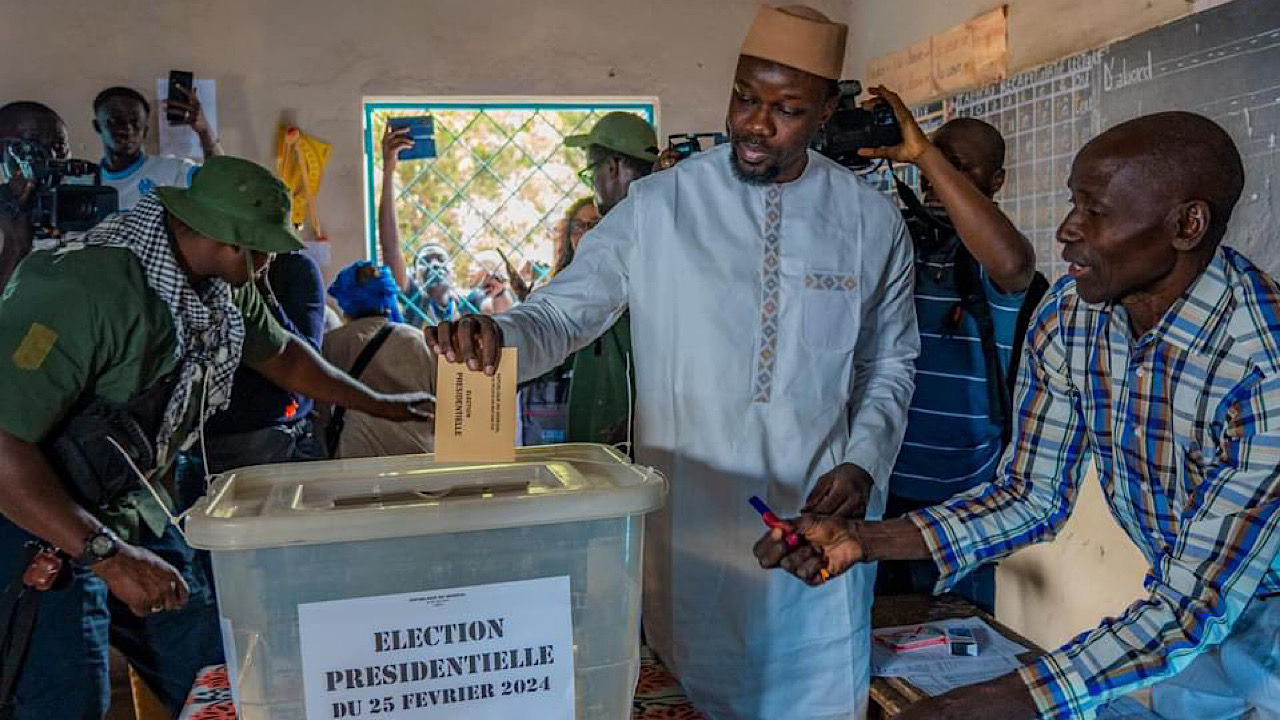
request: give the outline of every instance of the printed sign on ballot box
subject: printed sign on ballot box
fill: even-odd
[[[307,718],[337,720],[349,718],[495,720],[518,717],[546,720],[572,720],[575,716],[574,666],[569,580],[568,576],[306,604],[298,606]]]

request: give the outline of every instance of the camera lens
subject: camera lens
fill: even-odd
[[[98,214],[98,206],[93,196],[76,192],[68,192],[68,186],[63,186],[58,189],[57,210],[58,219],[60,223],[73,222],[71,223],[92,221]]]

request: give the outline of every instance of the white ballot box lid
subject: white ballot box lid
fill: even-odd
[[[234,470],[215,477],[206,496],[196,503],[186,521],[186,533],[191,546],[216,552],[453,533],[576,522],[643,515],[662,507],[667,491],[666,480],[655,470],[634,465],[612,448],[600,445],[575,444],[518,448],[514,462],[497,464],[436,464],[430,454],[255,466]]]

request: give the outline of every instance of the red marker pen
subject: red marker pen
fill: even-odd
[[[776,528],[782,530],[785,534],[784,539],[789,547],[796,548],[803,540],[797,533],[793,532],[789,524],[783,521],[757,496],[750,496],[749,501],[752,506],[761,516],[765,524],[771,529]],[[824,568],[819,571],[820,578],[823,583],[830,578],[830,573]]]
[[[794,548],[800,544],[801,540],[798,534],[794,533],[789,525],[776,516],[768,506],[758,496],[753,496],[748,500],[752,506],[761,516],[765,524],[771,529],[776,528],[781,530],[786,534],[784,539],[789,547]]]

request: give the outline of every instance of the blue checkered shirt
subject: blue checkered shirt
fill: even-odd
[[[1151,564],[1144,582],[1148,595],[1020,671],[1044,718],[1092,717],[1102,703],[1177,673],[1201,653],[1223,641],[1253,598],[1280,593],[1280,529],[1280,286],[1236,252],[1223,247],[1201,275],[1149,333],[1133,340],[1125,310],[1116,304],[1090,305],[1080,299],[1068,277],[1058,282],[1043,303],[1028,333],[1015,401],[1014,436],[994,481],[943,504],[909,516],[921,529],[942,575],[936,591],[946,591],[970,569],[1056,535],[1072,511],[1085,459],[1092,458],[1113,515]]]

